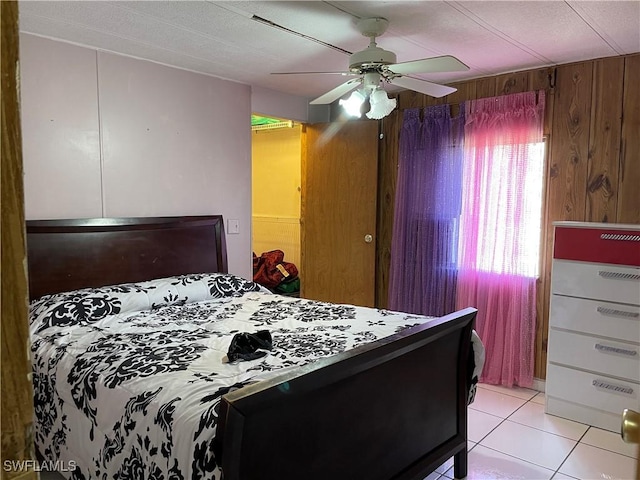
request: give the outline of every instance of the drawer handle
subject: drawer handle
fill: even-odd
[[[613,353],[625,355],[630,356],[635,356],[639,353],[635,350],[626,349],[595,343],[595,349],[601,352]]]
[[[636,274],[618,272],[604,271],[598,271],[598,275],[606,279],[614,279],[635,280],[640,280],[640,275]]]
[[[597,309],[598,312],[604,315],[614,315],[633,318],[637,318],[640,317],[640,313],[636,312],[631,312],[614,309],[598,306]]]
[[[604,233],[600,235],[601,239],[605,240],[628,241],[640,241],[640,235],[630,234],[620,234]]]
[[[605,389],[611,391],[632,395],[633,393],[633,388],[626,386],[613,384],[602,380],[595,379],[592,381],[592,385],[597,388]]]

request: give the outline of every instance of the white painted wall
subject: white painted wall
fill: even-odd
[[[309,105],[309,99],[285,94],[281,92],[254,86],[252,89],[252,97],[251,104],[253,113],[306,123],[314,123],[327,122],[331,121],[331,105]]]
[[[251,91],[249,86],[148,62],[25,34],[20,37],[23,143],[25,178],[25,206],[27,219],[173,215],[222,214],[225,219],[239,219],[240,231],[237,235],[226,235],[230,272],[251,278]]]
[[[96,52],[64,43],[55,42],[28,35],[22,35],[20,39],[21,110],[25,183],[25,207],[27,219],[70,218],[100,217],[102,213],[99,126],[97,90]]]
[[[271,116],[279,118],[301,122],[307,122],[309,117],[309,108],[308,99],[294,96],[259,87],[252,87],[252,96],[251,105],[253,113]]]

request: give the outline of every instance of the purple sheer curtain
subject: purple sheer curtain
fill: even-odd
[[[466,102],[465,152],[457,293],[457,308],[473,306],[478,309],[476,328],[486,348],[486,359],[481,381],[493,384],[531,386],[533,382],[533,368],[536,312],[536,285],[539,261],[544,151],[543,136],[544,94],[541,90]]]
[[[425,108],[421,119],[420,109],[405,109],[400,139],[398,177],[396,193],[390,272],[389,309],[422,314],[439,316],[455,311],[458,230],[461,205],[462,171],[462,143],[464,131],[464,115],[462,107],[460,117],[451,118],[448,104]]]

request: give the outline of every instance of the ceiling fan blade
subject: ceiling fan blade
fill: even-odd
[[[405,76],[390,79],[390,83],[408,89],[437,98],[443,97],[457,91],[457,89],[452,87],[437,84],[423,80]]]
[[[357,75],[359,74],[347,71],[339,71],[331,72],[323,71],[321,72],[273,72],[270,74],[275,75],[284,75],[307,74],[334,74],[346,76],[352,76]]]
[[[436,57],[399,63],[388,65],[388,69],[395,73],[403,75],[422,73],[453,72],[458,71],[465,71],[469,70],[469,67],[453,56],[439,56],[441,57]]]
[[[357,87],[361,83],[361,79],[359,78],[357,79],[352,79],[338,86],[326,93],[315,99],[309,103],[313,105],[325,104],[329,104],[336,100],[346,93]]]

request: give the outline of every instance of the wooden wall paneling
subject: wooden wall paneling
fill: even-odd
[[[21,125],[19,112],[18,71],[19,60],[18,5],[17,1],[2,1],[0,6],[1,26],[1,89],[2,143],[1,150],[2,160],[0,177],[2,210],[1,225],[1,267],[2,271],[1,292],[1,399],[1,475],[3,479],[36,479],[36,472],[21,470],[5,470],[4,460],[33,460],[32,420],[33,416],[33,396],[30,378],[31,364],[29,359],[28,302],[25,237],[23,172],[21,138]]]
[[[542,227],[541,232],[539,277],[536,282],[536,318],[534,356],[534,378],[545,378],[546,366],[546,356],[548,333],[549,318],[548,305],[548,299],[550,288],[550,281],[551,265],[548,259],[551,255],[551,245],[548,240],[548,233],[545,227],[548,223],[548,218],[545,211],[545,206],[548,199],[548,195],[545,188],[543,200],[543,212],[541,220]],[[549,167],[546,170],[548,174]]]
[[[540,243],[539,275],[536,285],[536,330],[534,350],[534,378],[545,378],[546,366],[546,356],[549,319],[548,298],[550,294],[551,252],[553,239],[549,235],[549,208],[548,181],[543,181],[543,188]],[[550,133],[555,101],[554,89],[550,85],[545,92],[545,115],[543,131],[545,138],[545,179],[550,178],[551,164],[550,157],[553,139]],[[536,90],[535,81],[530,83],[531,89]]]
[[[623,100],[623,108],[621,132],[621,150],[618,189],[618,204],[616,222],[623,223],[640,224],[640,169],[640,88],[640,54],[625,57]]]
[[[495,78],[496,86],[495,95],[497,96],[524,92],[530,90],[529,85],[529,76],[528,72],[525,71],[521,72],[516,72],[499,75]]]
[[[588,158],[587,199],[585,220],[596,222],[615,222],[617,218],[617,201],[622,108],[624,68],[624,57],[611,57],[593,61],[593,83]]]
[[[551,154],[551,167],[549,182],[551,220],[574,220],[583,221],[586,208],[586,192],[590,118],[592,95],[592,62],[585,62],[557,68],[552,131],[553,138]]]
[[[477,79],[475,80],[476,84],[476,99],[491,97],[496,96],[496,77],[494,76],[492,77],[488,77]]]
[[[548,334],[548,308],[550,297],[550,278],[553,235],[552,222],[558,220],[572,220],[583,221],[586,209],[586,194],[589,129],[592,94],[592,62],[581,63],[557,67],[553,106],[552,129],[547,182],[546,208],[543,214],[546,222],[543,226],[545,237],[544,275],[542,285],[545,311],[540,326],[542,337],[539,341],[539,349],[536,353],[535,376],[539,378],[546,378],[546,346]]]
[[[551,107],[553,103],[553,86],[555,82],[555,67],[550,67],[526,71],[528,78],[528,91],[545,91],[545,116],[543,129],[543,133],[547,138],[547,150],[549,150],[553,108]]]
[[[437,98],[426,95],[425,94],[424,106],[426,107],[445,104],[447,96],[443,97]]]
[[[395,196],[397,177],[399,146],[399,140],[402,122],[402,111],[397,109],[381,121],[381,132],[383,136],[379,144],[378,193],[377,215],[376,272],[376,299],[375,304],[377,308],[387,308],[388,302],[389,279],[394,214]]]
[[[553,105],[555,98],[555,96],[556,68],[550,69],[550,71],[547,80],[548,85],[545,89],[545,106]],[[553,108],[549,108],[545,107],[545,116],[543,130],[544,135],[548,137],[548,152],[550,152],[552,123],[553,121]]]
[[[555,69],[551,67],[549,68],[542,68],[538,69],[530,70],[526,72],[528,76],[528,91],[535,90],[547,90],[551,88],[551,81],[554,76]]]
[[[472,100],[476,98],[476,81],[469,81],[450,85],[457,88],[457,91],[445,97],[445,103],[448,103],[451,107],[451,114],[452,118],[459,115],[459,104],[468,100]]]
[[[420,93],[414,91],[408,90],[400,91],[396,98],[398,103],[397,108],[400,110],[411,108],[417,108],[424,107],[425,105],[426,96]]]

